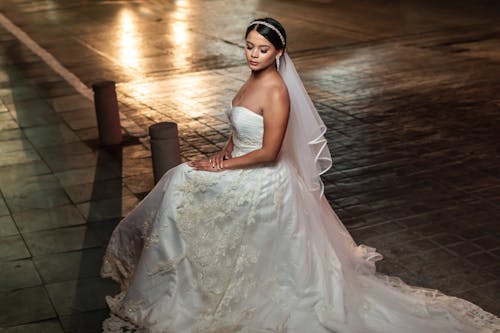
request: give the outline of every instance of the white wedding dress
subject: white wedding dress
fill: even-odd
[[[150,193],[115,229],[105,256],[101,274],[119,281],[122,292],[106,299],[112,314],[103,324],[104,332],[205,333],[333,333],[418,333],[496,332],[500,330],[500,323],[497,317],[464,300],[444,295],[436,290],[408,286],[397,278],[379,275],[375,271],[375,261],[382,258],[373,248],[356,245],[325,198],[306,190],[294,166],[280,159],[275,165],[216,172],[195,171],[184,163],[168,171]],[[227,111],[233,131],[234,157],[262,147],[263,117],[238,105]]]

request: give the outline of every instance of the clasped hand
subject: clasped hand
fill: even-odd
[[[225,150],[221,150],[210,158],[194,161],[188,162],[189,166],[196,170],[205,171],[215,172],[220,171],[224,169],[224,160],[231,159],[231,153]]]

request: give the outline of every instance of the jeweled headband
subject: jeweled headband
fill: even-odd
[[[255,24],[263,25],[266,26],[271,29],[277,33],[282,43],[282,46],[285,47],[285,40],[281,32],[276,27],[269,23],[265,21],[255,20],[257,21],[252,21],[249,25],[249,27]]]

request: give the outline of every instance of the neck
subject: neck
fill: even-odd
[[[267,76],[277,72],[277,70],[274,64],[270,66],[268,66],[268,67],[258,71],[252,71],[251,74],[251,78],[255,79],[259,79]]]

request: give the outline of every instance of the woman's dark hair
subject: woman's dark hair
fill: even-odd
[[[265,25],[257,23],[252,24],[248,26],[245,35],[245,39],[250,32],[255,29],[258,33],[265,37],[275,48],[279,50],[285,48],[286,42],[286,33],[282,25],[276,20],[272,18],[260,18],[251,22],[258,21],[262,21],[270,24],[280,31],[284,39],[285,43],[282,42],[278,33],[271,28]]]

